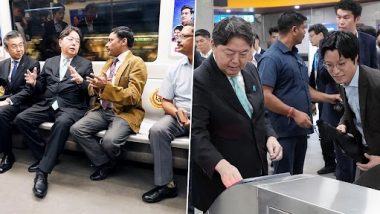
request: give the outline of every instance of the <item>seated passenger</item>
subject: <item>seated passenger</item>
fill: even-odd
[[[88,109],[88,83],[84,80],[92,71],[92,66],[91,62],[77,55],[80,45],[80,33],[78,28],[70,26],[61,31],[59,42],[61,49],[61,55],[47,59],[41,72],[37,79],[35,73],[28,74],[25,78],[28,84],[32,86],[35,94],[39,94],[39,101],[31,107],[22,112],[16,117],[15,122],[37,161],[28,168],[28,172],[36,172],[33,189],[34,195],[41,198],[46,195],[48,187],[47,180],[48,175],[53,169],[69,135],[70,126],[81,118]],[[40,136],[38,128],[42,122],[54,122],[49,138],[47,142]]]
[[[12,126],[11,122],[18,114],[32,105],[32,100],[29,96],[30,92],[29,88],[26,84],[24,77],[28,70],[36,72],[39,71],[40,67],[39,62],[24,54],[25,48],[25,41],[23,36],[17,31],[11,31],[5,35],[4,40],[5,49],[11,57],[0,62],[0,87],[2,92],[0,99],[0,114],[0,153],[4,154],[0,164],[0,173],[3,173],[12,168],[15,158],[12,152]]]
[[[364,65],[359,65],[359,60],[360,50],[358,37],[351,33],[337,31],[332,33],[325,38],[321,44],[321,55],[325,62],[325,67],[337,84],[343,84],[341,92],[344,104],[344,112],[337,129],[344,133],[351,133],[359,141],[364,145],[365,156],[370,160],[365,164],[356,162],[356,166],[363,171],[367,171],[380,163],[380,126],[377,124],[380,119],[380,113],[378,109],[380,105],[380,72]]]
[[[165,198],[177,197],[177,187],[173,179],[171,142],[174,138],[179,136],[188,135],[190,123],[191,103],[192,73],[193,47],[193,37],[194,31],[192,26],[184,26],[177,41],[178,52],[185,55],[168,73],[161,86],[158,93],[162,98],[162,106],[165,112],[165,116],[152,126],[149,132],[149,140],[154,159],[154,182],[156,187],[142,195],[142,200],[149,203],[158,202]]]
[[[113,29],[109,35],[106,47],[110,55],[114,57],[112,60],[108,60],[100,72],[99,76],[93,76],[88,78],[90,96],[96,96],[97,100],[94,108],[84,117],[72,126],[70,131],[74,140],[82,147],[91,161],[97,168],[95,172],[90,177],[91,180],[103,180],[113,171],[116,163],[116,158],[121,154],[121,146],[125,144],[129,135],[138,132],[142,121],[144,117],[144,111],[141,98],[147,78],[147,70],[144,62],[141,58],[134,55],[130,50],[133,46],[134,42],[134,38],[133,33],[129,27],[121,26]],[[95,135],[100,131],[107,129],[104,137],[100,140]]]

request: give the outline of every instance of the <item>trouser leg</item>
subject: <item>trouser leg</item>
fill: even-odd
[[[171,142],[175,137],[183,135],[188,134],[188,129],[180,126],[176,120],[176,119],[169,115],[165,115],[165,116],[155,123],[151,128],[149,132],[149,138],[151,149],[154,159],[154,179],[155,185],[161,186],[166,184],[173,180],[173,174]]]
[[[12,152],[12,123],[11,123],[16,116],[20,111],[20,108],[15,106],[7,105],[9,106],[1,106],[0,109],[0,139],[1,137],[0,144],[0,153],[4,153],[6,155],[10,155]]]
[[[104,114],[103,110],[99,110],[95,111],[91,111],[87,113],[87,115],[78,121],[71,127],[70,132],[75,142],[76,142],[82,147],[85,152],[87,156],[94,165],[99,166],[109,161],[109,159],[107,155],[104,151],[99,141],[99,137],[94,136],[100,131],[107,129],[108,123]]]

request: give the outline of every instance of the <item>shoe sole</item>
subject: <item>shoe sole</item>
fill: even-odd
[[[143,198],[142,199],[143,201],[149,203],[154,203],[159,202],[165,199],[172,198],[174,198],[178,196],[178,193],[174,193],[176,194],[171,194],[159,199],[160,200],[147,200]]]

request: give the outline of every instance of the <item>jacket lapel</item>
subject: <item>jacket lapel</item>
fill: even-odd
[[[8,77],[10,73],[11,65],[10,67],[11,61],[10,57],[9,60],[8,58],[4,64],[3,70],[4,70],[6,75],[4,77],[8,85],[9,85]]]
[[[245,69],[241,71],[244,79],[245,89],[246,94],[249,101],[252,106],[253,110],[252,118],[254,118],[256,114],[255,113],[258,108],[257,106],[257,102],[254,101],[257,100],[258,100],[256,91],[258,90],[258,86],[256,86],[256,84],[254,80],[250,74],[247,72],[251,72],[250,71],[246,71]]]
[[[213,72],[212,77],[216,78],[214,82],[216,87],[214,87],[216,92],[220,98],[225,100],[227,104],[228,104],[234,109],[241,114],[247,118],[249,118],[243,107],[240,102],[235,93],[230,82],[227,77],[218,67],[213,57],[210,57],[211,69]]]
[[[129,51],[127,55],[122,63],[119,67],[116,73],[114,84],[115,82],[115,85],[119,85],[120,81],[120,79],[121,77],[127,75],[123,73],[125,73],[127,69],[126,68],[128,65],[130,60],[133,55],[130,51]]]
[[[366,74],[364,69],[360,66],[359,69],[359,81],[358,85],[359,95],[359,103],[361,120],[363,128],[364,131],[365,129],[365,124],[366,106],[368,90],[368,82]]]
[[[52,74],[57,78],[58,78],[59,81],[60,77],[59,73],[60,65],[60,60],[61,56],[59,56],[52,59],[53,62],[52,63]]]

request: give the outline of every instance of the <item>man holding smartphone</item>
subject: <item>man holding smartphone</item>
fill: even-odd
[[[165,198],[172,198],[177,196],[177,187],[173,179],[171,142],[176,137],[189,134],[191,101],[192,73],[193,45],[193,40],[194,30],[192,26],[184,26],[177,41],[177,47],[179,52],[185,55],[177,64],[168,71],[167,75],[163,81],[158,93],[162,100],[162,106],[165,112],[165,116],[152,126],[149,132],[149,140],[154,159],[154,182],[156,187],[142,195],[142,200],[149,203],[158,202]]]

